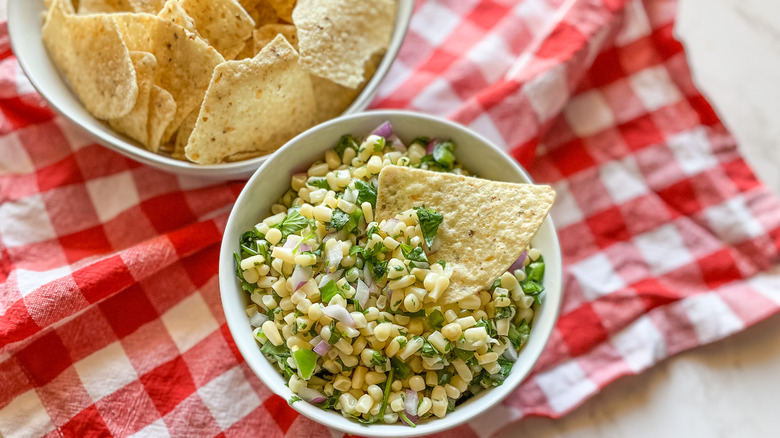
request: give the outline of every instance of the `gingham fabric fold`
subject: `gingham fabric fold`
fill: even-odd
[[[525,165],[537,181],[553,184],[559,195],[553,213],[565,258],[565,298],[559,323],[533,374],[499,407],[447,435],[488,437],[526,415],[562,416],[620,375],[634,374],[675,353],[722,338],[777,312],[780,301],[780,204],[743,163],[733,139],[691,81],[683,49],[672,35],[676,2],[671,0],[537,0],[437,1],[418,1],[407,39],[373,106],[408,108],[449,117],[470,126],[503,147]],[[163,173],[131,161],[90,142],[79,130],[53,114],[29,85],[10,51],[4,23],[0,28],[0,396],[0,436],[217,436],[341,436],[298,415],[257,380],[235,349],[220,306],[217,279],[218,248],[227,214],[243,183],[215,184]]]

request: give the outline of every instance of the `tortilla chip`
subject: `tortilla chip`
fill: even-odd
[[[217,67],[203,103],[197,122],[186,149],[186,155],[192,161],[203,164],[217,163],[237,154],[255,152],[259,154],[272,152],[286,141],[312,125],[314,120],[315,104],[309,76],[299,65],[297,53],[280,34],[255,57],[249,60],[225,62]]]
[[[372,57],[367,64],[366,68],[364,81],[356,88],[348,88],[340,85],[330,80],[311,74],[311,78],[317,105],[317,115],[316,119],[318,123],[331,119],[340,115],[348,108],[363,89],[376,70],[383,56],[383,52],[379,52]]]
[[[277,23],[279,20],[275,10],[269,2],[268,0],[239,0],[240,3],[255,22],[256,27],[262,26],[264,24],[270,24]]]
[[[80,0],[77,13],[82,14],[108,13],[125,12],[132,12],[133,10],[129,0]]]
[[[161,18],[183,27],[190,32],[197,35],[198,34],[194,20],[190,17],[182,7],[178,0],[168,0],[157,15]]]
[[[256,25],[252,18],[236,0],[180,0],[181,6],[194,21],[199,34],[207,40],[209,44],[222,54],[225,59],[232,59],[240,52],[243,47],[242,43],[252,37],[252,30]]]
[[[432,263],[442,260],[453,267],[450,285],[436,304],[449,304],[488,288],[494,280],[506,271],[528,245],[544,221],[554,201],[555,193],[549,185],[516,184],[397,166],[386,166],[380,173],[378,183],[377,209],[375,216],[377,221],[386,220],[406,210],[424,205],[442,214],[443,222],[439,227],[436,237],[440,242],[439,250],[427,258]]]
[[[254,40],[248,40],[244,42],[244,45],[240,52],[236,55],[235,60],[241,60],[249,58],[252,58],[259,52],[255,50]]]
[[[199,107],[188,115],[181,124],[177,132],[172,157],[181,160],[187,160],[185,153],[185,148],[197,121],[199,112]]]
[[[149,139],[147,125],[149,114],[149,101],[150,93],[154,80],[157,61],[151,53],[145,52],[129,52],[134,65],[136,74],[138,89],[138,96],[134,107],[129,113],[122,117],[108,120],[109,125],[115,130],[132,138],[147,147]]]
[[[288,23],[292,23],[292,14],[294,9],[296,5],[296,0],[266,0],[274,10],[279,18],[287,22]]]
[[[279,34],[283,35],[288,42],[297,50],[298,44],[298,40],[295,26],[288,24],[266,24],[257,28],[253,31],[254,47],[255,52],[258,53]]]
[[[300,0],[293,13],[293,20],[297,29],[301,62],[302,66],[312,73],[331,80],[346,87],[355,88],[363,81],[365,64],[374,53],[386,49],[390,41],[395,17],[396,6],[393,0]]]
[[[117,14],[113,16],[119,25],[124,40],[132,50],[147,51],[152,53],[158,61],[155,84],[169,92],[176,103],[176,113],[163,134],[162,142],[168,141],[187,115],[200,105],[212,76],[213,69],[225,59],[220,54],[200,38],[180,26],[153,15],[143,14]]]
[[[127,0],[131,6],[133,11],[138,13],[142,13],[157,14],[163,7],[166,1],[164,0]]]
[[[149,101],[149,110],[148,129],[149,141],[147,145],[148,149],[154,152],[158,152],[165,132],[168,127],[174,119],[177,109],[177,105],[171,93],[159,86],[153,85],[151,89]]]
[[[75,93],[89,112],[99,119],[119,118],[129,113],[134,107],[138,94],[135,71],[132,60],[115,22],[108,15],[92,15],[84,16],[68,15],[68,6],[62,6],[61,0],[55,0],[48,13],[42,33],[44,42],[52,59],[67,79]]]
[[[72,2],[69,0],[61,0],[60,3],[60,7],[63,7],[65,9],[66,13],[73,14],[78,10],[79,6],[78,1]],[[55,0],[44,0],[45,11],[48,11],[51,7]]]

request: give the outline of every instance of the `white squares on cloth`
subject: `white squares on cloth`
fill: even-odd
[[[741,330],[744,328],[744,324],[740,319],[716,293],[706,293],[688,297],[681,301],[681,305],[684,309],[689,319],[695,330],[700,343],[704,344],[714,341]]]
[[[130,436],[130,438],[166,438],[170,437],[170,434],[168,428],[163,419],[159,419],[152,423]]]
[[[693,261],[693,257],[685,245],[683,240],[674,224],[668,223],[648,232],[635,237],[634,242],[638,248],[654,275],[658,276],[666,273],[670,271],[684,266]]]
[[[19,199],[0,203],[0,236],[7,247],[17,247],[37,243],[58,238],[51,222],[46,206],[41,195],[37,194]]]
[[[537,375],[535,379],[537,383],[546,396],[550,405],[556,413],[563,413],[575,406],[583,399],[596,392],[597,387],[587,376],[576,360],[568,360],[552,368]]]
[[[0,436],[7,438],[41,436],[54,429],[54,425],[52,421],[35,390],[29,390],[12,400],[10,403],[0,410]]]
[[[70,266],[65,266],[44,271],[34,271],[17,268],[15,272],[17,276],[16,281],[20,294],[24,297],[28,295],[40,287],[50,282],[54,281],[70,274],[72,270]]]
[[[614,116],[607,102],[599,90],[591,90],[580,94],[572,98],[564,110],[564,114],[571,128],[578,137],[586,137],[597,133],[615,124]]]
[[[491,84],[497,82],[509,69],[515,59],[504,39],[498,34],[494,33],[490,33],[473,47],[469,51],[466,56],[481,72],[487,83]]]
[[[418,110],[435,114],[448,114],[457,108],[461,105],[461,99],[455,92],[449,82],[442,78],[437,78],[417,96],[413,100],[413,106]]]
[[[469,127],[482,135],[501,149],[506,150],[507,146],[501,134],[491,118],[487,113],[483,113],[470,123]]]
[[[105,223],[114,218],[122,212],[138,204],[139,202],[139,196],[131,172],[127,171],[87,181],[86,187],[99,219],[101,223]]]
[[[630,0],[625,8],[624,24],[615,39],[616,46],[624,46],[638,40],[639,39],[650,35],[652,31],[642,0]]]
[[[137,374],[119,340],[75,363],[74,367],[80,378],[86,391],[94,401],[98,400],[118,390],[124,386],[138,379]]]
[[[584,219],[584,215],[580,209],[574,196],[571,192],[568,182],[563,180],[553,185],[556,193],[556,198],[550,213],[553,218],[556,228],[561,229],[580,222]]]
[[[661,65],[659,66],[646,68],[635,74],[630,76],[628,80],[632,88],[647,110],[651,112],[670,104],[678,102],[682,97],[677,86],[672,81],[665,67]]]
[[[450,9],[440,4],[433,2],[426,2],[415,13],[412,25],[418,34],[428,40],[430,44],[437,47],[442,45],[448,36],[455,31],[457,27],[461,22],[461,17]],[[435,29],[435,31],[430,31],[430,29]],[[420,25],[424,28],[419,29]]]
[[[261,401],[247,381],[241,368],[237,366],[217,377],[197,390],[200,397],[209,410],[220,427],[225,430],[260,406]]]
[[[622,278],[617,274],[613,268],[613,264],[604,253],[598,253],[571,265],[570,269],[582,287],[584,296],[590,301],[595,300],[625,287],[626,285]]]
[[[196,292],[171,308],[161,317],[162,321],[180,352],[185,352],[194,346],[199,342],[218,329],[218,325],[207,304],[199,292]]]
[[[667,144],[674,155],[677,163],[686,175],[694,175],[718,165],[718,160],[714,157],[709,139],[704,128],[700,127],[687,131],[671,136],[667,137]]]
[[[10,175],[15,174],[24,174],[31,173],[36,169],[25,148],[15,133],[11,133],[4,136],[2,140],[2,153],[0,153],[0,174]]]
[[[630,156],[621,160],[610,161],[601,166],[599,170],[602,182],[616,204],[621,204],[648,193],[649,191],[644,177],[638,167],[634,157]]]
[[[709,226],[714,232],[716,236],[725,242],[732,244],[737,244],[766,233],[760,222],[750,213],[750,209],[746,204],[745,199],[741,196],[737,196],[720,204],[709,207],[704,211]]]
[[[566,79],[566,69],[564,65],[560,64],[552,68],[544,74],[536,76],[525,85],[524,90],[532,106],[542,122],[546,121],[558,114],[560,110],[564,107],[569,96],[568,85]]]
[[[620,355],[635,374],[649,367],[666,356],[666,345],[663,335],[648,316],[641,316],[641,317],[612,337],[610,341],[613,347]]]

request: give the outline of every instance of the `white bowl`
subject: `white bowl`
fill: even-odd
[[[247,294],[242,290],[234,274],[233,252],[237,250],[241,234],[269,215],[271,206],[290,186],[290,175],[307,167],[335,145],[344,133],[363,137],[384,121],[390,121],[396,134],[405,142],[420,136],[451,138],[457,145],[456,156],[471,172],[497,180],[522,183],[532,181],[527,173],[509,156],[484,138],[461,125],[428,115],[403,111],[372,111],[364,113],[340,117],[317,126],[292,139],[258,169],[240,194],[227,222],[220,253],[219,278],[223,307],[229,328],[238,348],[250,367],[273,392],[288,401],[292,395],[283,378],[274,366],[266,360],[253,337],[245,310],[249,302]],[[501,386],[487,390],[461,405],[442,419],[434,419],[422,422],[415,428],[400,424],[388,425],[382,424],[362,425],[333,411],[328,412],[302,401],[294,403],[292,407],[305,416],[327,426],[353,434],[388,437],[415,436],[439,432],[470,420],[505,398],[528,374],[544,348],[556,321],[561,300],[561,257],[557,236],[552,222],[549,216],[531,243],[544,254],[546,265],[544,284],[546,290],[542,304],[537,309],[528,342],[521,352],[510,374]]]
[[[200,165],[174,159],[150,152],[137,142],[114,131],[107,125],[91,115],[72,92],[53,64],[42,41],[42,25],[45,9],[43,0],[9,0],[8,11],[8,26],[12,47],[21,67],[34,87],[55,111],[83,129],[98,143],[132,159],[174,173],[219,179],[248,178],[270,155],[258,157],[239,162],[209,165]],[[413,8],[414,0],[399,0],[393,35],[386,53],[372,78],[363,90],[343,114],[357,113],[365,109],[376,93],[380,83],[388,71],[397,54],[406,33]]]

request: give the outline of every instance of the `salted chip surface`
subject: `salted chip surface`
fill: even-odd
[[[161,18],[183,27],[194,34],[198,35],[197,29],[194,21],[182,7],[180,2],[177,0],[168,0],[157,15]]]
[[[395,17],[396,6],[393,0],[299,0],[292,14],[292,18],[297,30],[301,63],[308,71],[346,87],[355,88],[363,81],[365,63],[374,53],[386,49],[390,41]]]
[[[154,81],[155,71],[157,62],[155,58],[151,53],[145,52],[129,52],[133,62],[136,74],[138,89],[138,96],[134,107],[129,113],[121,117],[108,120],[109,125],[117,131],[130,137],[142,144],[148,148],[149,144],[148,126],[150,94]]]
[[[494,280],[506,271],[528,245],[544,221],[555,199],[555,191],[548,185],[516,184],[398,166],[385,166],[379,174],[376,221],[387,220],[409,209],[422,206],[436,211],[444,217],[435,238],[440,241],[438,251],[427,257],[432,264],[442,259],[453,268],[450,284],[436,304],[449,304],[488,288]]]
[[[133,8],[129,1],[130,0],[80,0],[78,3],[78,13],[81,14],[107,13],[122,12],[132,12]]]
[[[309,76],[299,65],[297,53],[280,34],[254,58],[240,61],[228,61],[216,67],[199,115],[185,151],[188,158],[196,163],[209,164],[230,160],[232,156],[245,156],[251,153],[261,154],[271,152],[288,140],[313,124],[316,105]]]
[[[258,53],[279,34],[283,35],[292,46],[297,50],[298,44],[297,32],[295,26],[288,24],[274,23],[276,24],[266,24],[254,29],[253,34],[254,46],[256,53]]]
[[[215,67],[224,61],[223,57],[202,39],[178,25],[154,15],[144,14],[115,14],[114,18],[119,25],[124,40],[131,50],[146,51],[152,53],[157,60],[155,84],[171,94],[176,104],[175,115],[165,130],[162,138],[164,142],[170,139],[186,116],[200,105],[208,87]]]
[[[292,13],[296,5],[296,0],[266,0],[269,5],[273,8],[280,19],[289,23],[292,23]]]
[[[222,54],[225,59],[233,59],[242,49],[246,40],[252,37],[252,31],[255,26],[254,20],[236,0],[180,0],[181,6],[194,21],[199,35],[206,39],[210,45]]]
[[[161,144],[164,133],[173,120],[176,114],[177,106],[172,94],[165,89],[153,84],[150,94],[150,103],[148,125],[148,149],[154,152],[158,152]]]
[[[72,8],[61,0],[55,0],[48,12],[42,33],[44,42],[52,58],[88,111],[101,120],[121,117],[129,113],[134,107],[138,94],[135,69],[127,47],[124,43],[116,23],[107,15],[90,15],[84,16],[70,15]]]

